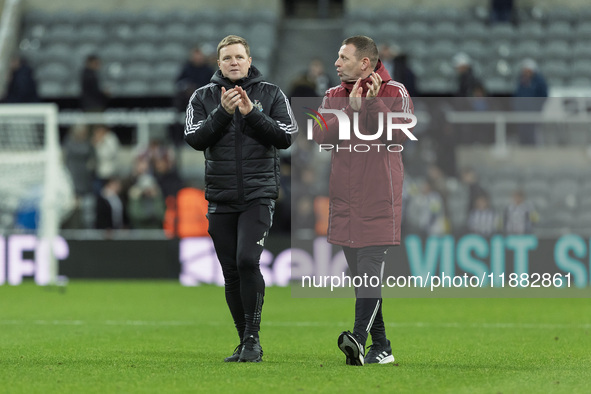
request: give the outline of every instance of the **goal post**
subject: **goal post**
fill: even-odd
[[[62,164],[58,124],[58,109],[56,104],[1,104],[0,109],[0,229],[8,235],[16,233],[31,233],[37,235],[35,254],[35,282],[40,285],[57,285],[59,268],[53,249],[59,232],[61,220],[71,208],[74,200],[72,183]]]

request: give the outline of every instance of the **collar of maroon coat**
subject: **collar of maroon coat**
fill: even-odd
[[[376,67],[374,70],[382,79],[382,83],[386,83],[392,79],[387,70],[382,64],[381,60],[378,60]],[[368,78],[362,79],[361,84],[363,91],[364,97],[367,92],[367,83],[371,83],[371,79],[368,75]],[[356,82],[341,82],[341,86],[345,88],[349,92],[351,91],[355,83]]]

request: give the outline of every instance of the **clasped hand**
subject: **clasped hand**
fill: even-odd
[[[237,107],[242,115],[246,115],[253,109],[253,105],[248,96],[245,90],[239,86],[235,86],[234,88],[227,90],[222,86],[221,106],[230,114],[234,113]]]

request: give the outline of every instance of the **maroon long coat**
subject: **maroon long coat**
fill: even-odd
[[[359,139],[351,129],[351,140],[339,140],[339,125],[336,115],[324,113],[323,116],[327,124],[327,128],[314,125],[314,140],[319,144],[331,144],[336,147],[332,149],[329,191],[330,202],[328,243],[356,248],[378,245],[400,245],[403,172],[402,153],[388,151],[387,146],[391,146],[391,150],[399,150],[391,144],[401,144],[409,138],[400,130],[393,131],[391,140],[387,140],[385,124],[380,140],[370,141]],[[384,121],[388,112],[400,112],[413,113],[414,107],[406,89],[401,83],[392,80],[387,71],[379,60],[376,70],[383,80],[377,99],[364,100],[359,114],[359,133],[367,135],[375,134],[378,129],[378,114],[382,112]],[[353,111],[349,105],[349,95],[354,83],[343,83],[339,86],[329,89],[326,93],[320,112],[324,109],[341,109],[348,115],[353,128]],[[367,91],[366,82],[371,82],[370,77],[362,81],[364,98]],[[410,118],[394,119],[394,123],[410,123]],[[355,152],[355,149],[366,150],[368,145],[372,149],[368,152]],[[383,147],[371,146],[383,143]]]

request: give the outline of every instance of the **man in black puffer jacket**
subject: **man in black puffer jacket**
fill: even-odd
[[[260,72],[252,65],[248,43],[241,37],[231,35],[224,38],[218,45],[217,52],[219,69],[211,79],[211,83],[196,90],[190,100],[187,110],[185,130],[185,141],[195,149],[205,151],[206,167],[206,198],[209,203],[208,213],[209,229],[224,276],[226,299],[241,342],[226,362],[238,361],[258,362],[262,360],[259,332],[265,285],[259,266],[259,261],[272,221],[275,201],[279,192],[279,149],[289,148],[298,129],[287,98],[277,86],[264,81]]]

